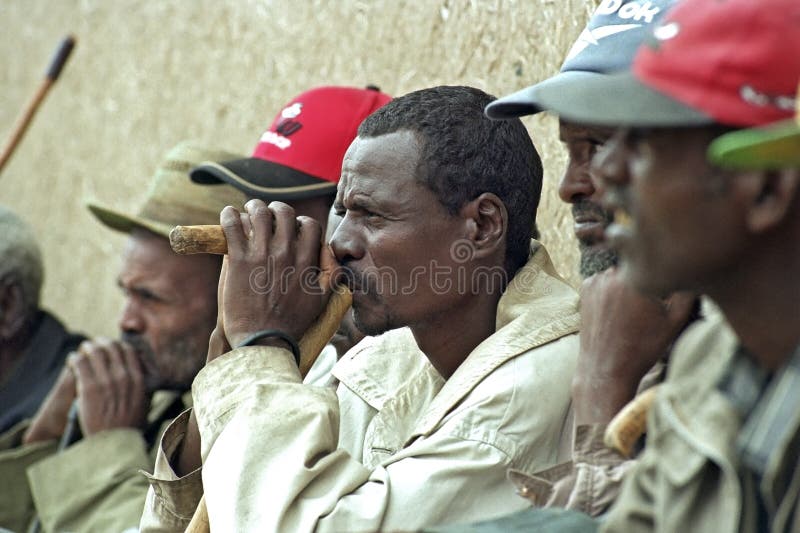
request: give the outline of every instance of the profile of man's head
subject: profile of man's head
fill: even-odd
[[[357,327],[367,334],[376,334],[392,328],[423,323],[462,304],[480,290],[499,293],[505,285],[475,276],[476,269],[491,269],[507,282],[528,258],[542,180],[542,164],[527,132],[519,120],[496,122],[485,117],[482,110],[494,98],[478,89],[454,86],[425,89],[397,98],[371,115],[360,126],[358,136],[345,155],[335,207],[345,217],[330,243],[356,293],[354,305]]]
[[[125,296],[125,303],[119,318],[119,326],[122,340],[132,345],[140,356],[149,388],[186,390],[205,361],[208,339],[216,321],[216,289],[221,263],[219,256],[204,255],[196,256],[180,256],[173,252],[166,238],[143,229],[133,229],[126,243],[118,283]]]
[[[41,253],[33,231],[20,217],[7,208],[0,206],[0,314],[2,327],[0,329],[0,342],[7,342],[17,335],[29,324],[39,307],[40,292],[43,280],[43,269]]]

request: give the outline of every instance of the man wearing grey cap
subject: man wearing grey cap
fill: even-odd
[[[0,526],[23,532],[35,514],[42,531],[123,531],[137,526],[149,484],[139,470],[153,468],[154,446],[164,424],[185,409],[192,380],[205,361],[209,337],[216,320],[216,291],[221,262],[218,256],[179,256],[171,251],[167,236],[174,224],[213,224],[224,205],[241,205],[245,197],[229,185],[206,187],[191,183],[187,172],[202,160],[231,158],[231,154],[182,143],[168,153],[152,179],[147,194],[135,213],[89,203],[89,209],[106,227],[128,234],[117,283],[124,292],[125,302],[119,318],[120,339],[97,338],[84,342],[72,353],[41,408],[32,420],[25,421],[0,437]],[[62,439],[72,402],[78,405],[78,424],[83,437],[73,443]]]

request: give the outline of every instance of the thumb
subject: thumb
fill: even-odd
[[[335,256],[329,244],[323,244],[320,251],[320,259],[319,263],[321,272],[319,282],[321,286],[326,292],[337,282],[336,275],[339,266]]]

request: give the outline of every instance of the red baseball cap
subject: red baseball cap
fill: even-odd
[[[191,171],[191,179],[197,183],[208,184],[227,182],[250,196],[267,200],[297,200],[334,194],[340,177],[343,157],[347,149],[356,136],[358,126],[370,114],[391,100],[390,96],[381,92],[377,87],[358,88],[333,86],[323,86],[306,91],[291,100],[281,111],[260,138],[250,158],[221,162],[205,162]]]
[[[751,127],[791,118],[794,110],[794,97],[800,73],[800,31],[800,2],[793,0],[685,0],[672,9],[639,48],[630,71],[596,79],[564,90],[572,92],[568,98],[553,98],[543,106],[570,121],[589,124],[652,127],[687,126],[717,123],[741,127]]]

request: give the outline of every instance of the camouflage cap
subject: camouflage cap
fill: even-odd
[[[189,171],[203,161],[224,161],[237,158],[242,156],[223,151],[205,148],[191,142],[182,142],[168,152],[152,177],[145,198],[134,214],[88,202],[87,207],[100,222],[112,229],[126,233],[135,228],[144,228],[154,233],[168,238],[170,230],[177,225],[198,225],[219,224],[220,211],[227,205],[241,207],[247,200],[244,194],[229,185],[221,183],[211,186],[198,185],[189,178]]]

